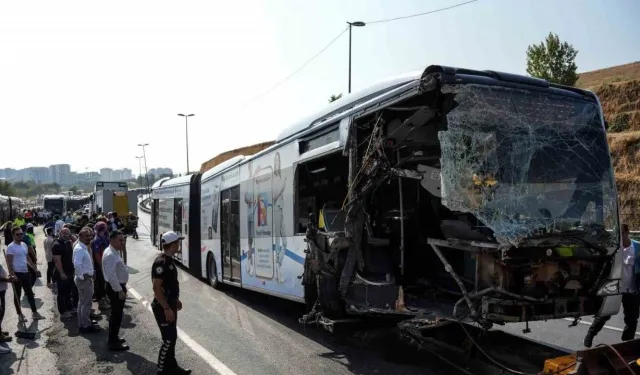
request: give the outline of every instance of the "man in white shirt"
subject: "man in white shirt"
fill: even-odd
[[[96,333],[101,331],[90,318],[91,310],[93,299],[93,263],[88,248],[94,233],[90,227],[83,227],[79,233],[79,239],[73,250],[74,280],[79,295],[77,311],[79,329],[81,333]]]
[[[55,219],[56,220],[54,226],[54,235],[57,237],[60,231],[63,227],[65,223],[60,217],[56,216]]]
[[[625,327],[622,332],[621,340],[626,341],[634,339],[640,312],[640,297],[638,287],[640,280],[640,274],[636,274],[636,262],[640,262],[639,258],[640,256],[640,243],[631,240],[629,236],[629,228],[627,224],[622,224],[622,267],[621,278],[619,284],[622,297],[622,303]],[[584,344],[587,348],[592,346],[593,339],[599,332],[610,318],[610,316],[597,316],[590,327],[584,340]]]
[[[53,260],[52,249],[55,239],[53,235],[53,228],[46,228],[46,237],[43,242],[43,246],[45,251],[45,257],[48,265],[47,270],[47,287],[52,288],[52,283],[53,272],[55,269],[55,265]]]
[[[32,319],[37,320],[44,319],[44,317],[38,313],[32,288],[31,280],[31,276],[29,272],[29,267],[37,269],[28,256],[28,247],[22,240],[24,234],[20,226],[13,226],[12,233],[14,240],[7,248],[7,264],[10,276],[16,276],[17,282],[15,283],[16,297],[20,301],[22,291],[24,291],[32,311]],[[27,322],[23,314],[19,316],[19,322]]]
[[[106,293],[109,298],[111,307],[111,313],[109,321],[109,328],[108,349],[114,351],[124,351],[129,349],[129,346],[125,344],[125,340],[119,337],[119,332],[122,320],[127,291],[126,286],[129,276],[128,269],[121,258],[120,253],[124,246],[124,236],[121,231],[117,230],[110,233],[110,244],[105,250],[103,254],[102,263],[103,273],[106,286]]]

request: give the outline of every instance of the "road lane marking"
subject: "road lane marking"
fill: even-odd
[[[182,330],[181,328],[177,327],[178,336],[183,342],[216,371],[221,375],[236,375],[236,373],[226,366],[223,362],[218,359]],[[152,313],[152,309],[150,303],[141,295],[135,290],[131,288],[127,288],[128,292],[138,300]]]
[[[604,328],[620,332],[623,332],[623,329],[617,327],[606,325],[604,325],[603,328]],[[592,325],[592,322],[583,320],[581,320],[577,323],[588,325]],[[569,318],[563,318],[564,320],[573,322],[574,320],[575,319]],[[635,335],[640,335],[640,332],[635,332]]]

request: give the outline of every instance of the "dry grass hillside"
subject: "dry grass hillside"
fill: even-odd
[[[630,224],[633,229],[640,229],[640,101],[640,62],[627,64],[580,74],[577,86],[594,91],[600,98],[606,118],[609,123],[609,132],[608,139],[611,151],[616,176],[622,219]]]
[[[200,173],[203,173],[208,170],[219,164],[236,156],[241,155],[246,155],[244,156],[252,155],[261,151],[269,147],[275,143],[274,141],[268,141],[228,151],[222,153],[218,155],[206,162],[201,165]]]

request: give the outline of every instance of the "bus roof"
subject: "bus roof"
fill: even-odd
[[[189,185],[194,174],[189,174],[191,175],[188,175],[166,180],[162,183],[162,185],[154,189],[159,189],[172,187],[184,185]]]
[[[202,176],[202,180],[203,182],[210,178],[210,177],[215,175],[241,162],[245,159],[245,155],[238,155],[221,163],[209,170],[205,172]]]
[[[165,177],[156,181],[151,187],[152,190],[160,187],[167,181],[171,179],[169,177]]]
[[[330,117],[333,117],[352,108],[357,105],[394,88],[398,87],[406,83],[420,79],[422,72],[418,71],[395,76],[385,79],[365,88],[347,95],[323,107],[322,109],[288,127],[279,134],[275,143],[279,143],[305,130]]]
[[[58,194],[55,194],[51,195],[45,195],[44,194],[43,199],[65,199],[66,197],[66,196]]]

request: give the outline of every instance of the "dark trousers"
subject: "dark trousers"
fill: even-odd
[[[34,294],[32,287],[31,273],[27,272],[25,273],[15,272],[16,278],[19,280],[15,283],[16,297],[18,301],[21,299],[22,292],[23,290],[27,297],[29,304],[33,313],[37,311]]]
[[[175,347],[177,339],[177,309],[171,304],[173,310],[176,318],[172,323],[168,323],[165,318],[164,311],[162,307],[157,303],[152,304],[152,308],[155,318],[160,330],[163,342],[159,352],[157,367],[159,373],[168,373],[178,367],[175,355]]]
[[[625,326],[621,337],[622,341],[626,341],[634,339],[640,313],[640,296],[636,294],[622,293],[622,303]],[[588,334],[594,337],[597,335],[604,326],[606,322],[610,319],[610,315],[605,317],[599,317],[595,318],[589,330]]]
[[[108,341],[109,344],[118,344],[119,332],[121,325],[123,317],[123,312],[125,304],[125,300],[119,299],[119,293],[114,291],[109,283],[106,283],[106,293],[110,301],[111,308],[111,312],[109,320]],[[125,284],[121,284],[122,289],[125,290]]]
[[[73,272],[71,272],[72,277],[71,275],[70,281],[71,285],[71,307],[73,310],[77,310],[79,299],[79,293],[78,289],[73,280]]]
[[[6,290],[2,290],[1,292],[0,290],[0,332],[2,332],[2,322],[5,314],[6,306],[5,300]]]
[[[108,293],[105,289],[105,283],[104,276],[102,270],[101,264],[95,264],[94,271],[95,269],[94,290],[94,300],[99,301],[106,295],[111,298]]]
[[[57,302],[58,312],[61,314],[73,310],[72,297],[72,287],[75,287],[74,282],[69,278],[66,280],[62,280],[61,278],[57,278]]]
[[[50,261],[49,263],[48,261],[47,272],[47,284],[51,284],[52,283],[53,273],[55,268],[55,264],[54,261]]]

